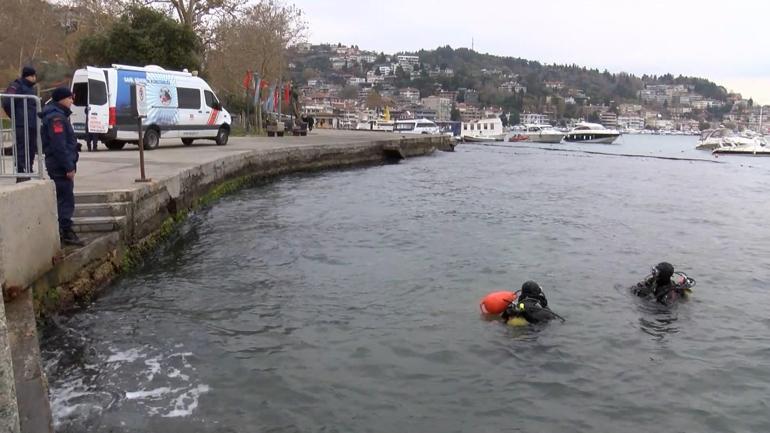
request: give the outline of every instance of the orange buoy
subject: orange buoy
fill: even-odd
[[[501,314],[507,307],[507,306],[517,298],[517,294],[515,292],[505,291],[491,292],[481,300],[480,305],[481,312],[485,314]]]

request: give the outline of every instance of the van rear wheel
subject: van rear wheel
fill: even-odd
[[[219,128],[217,135],[215,139],[216,144],[220,146],[223,146],[227,144],[229,139],[229,133],[230,133],[229,129],[224,126],[223,126]]]
[[[185,146],[189,146],[192,145],[194,140],[191,138],[182,138],[182,142]]]
[[[145,150],[152,150],[158,148],[159,144],[160,135],[156,129],[149,129],[145,131],[143,139],[144,147]]]

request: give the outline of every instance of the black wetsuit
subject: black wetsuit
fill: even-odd
[[[511,303],[501,315],[502,319],[506,322],[513,318],[519,317],[523,318],[532,324],[546,322],[559,317],[547,307],[547,301],[544,295],[540,294],[532,297],[521,298]]]
[[[651,298],[662,304],[669,305],[685,297],[685,288],[679,287],[669,280],[657,281],[651,278],[645,280],[638,283],[632,289],[633,293],[640,297]]]

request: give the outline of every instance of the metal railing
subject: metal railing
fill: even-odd
[[[35,104],[37,113],[41,113],[41,101],[37,96],[31,95],[0,94],[0,106],[4,106],[10,99],[10,109],[9,118],[0,119],[0,178],[29,179],[35,172],[38,178],[43,179],[44,177],[42,144],[40,134],[41,119],[35,115],[34,124],[30,125],[27,113],[30,104]],[[23,126],[17,127],[17,116],[23,116]],[[18,101],[22,101],[22,112],[17,114],[17,105]],[[34,147],[31,143],[32,137],[30,131],[33,127],[34,141]]]

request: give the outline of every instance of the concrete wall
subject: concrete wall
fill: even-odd
[[[53,259],[60,251],[60,244],[56,206],[55,187],[51,180],[34,180],[18,184],[0,187],[0,284],[5,283],[6,287],[15,287],[26,288],[52,267]]]

